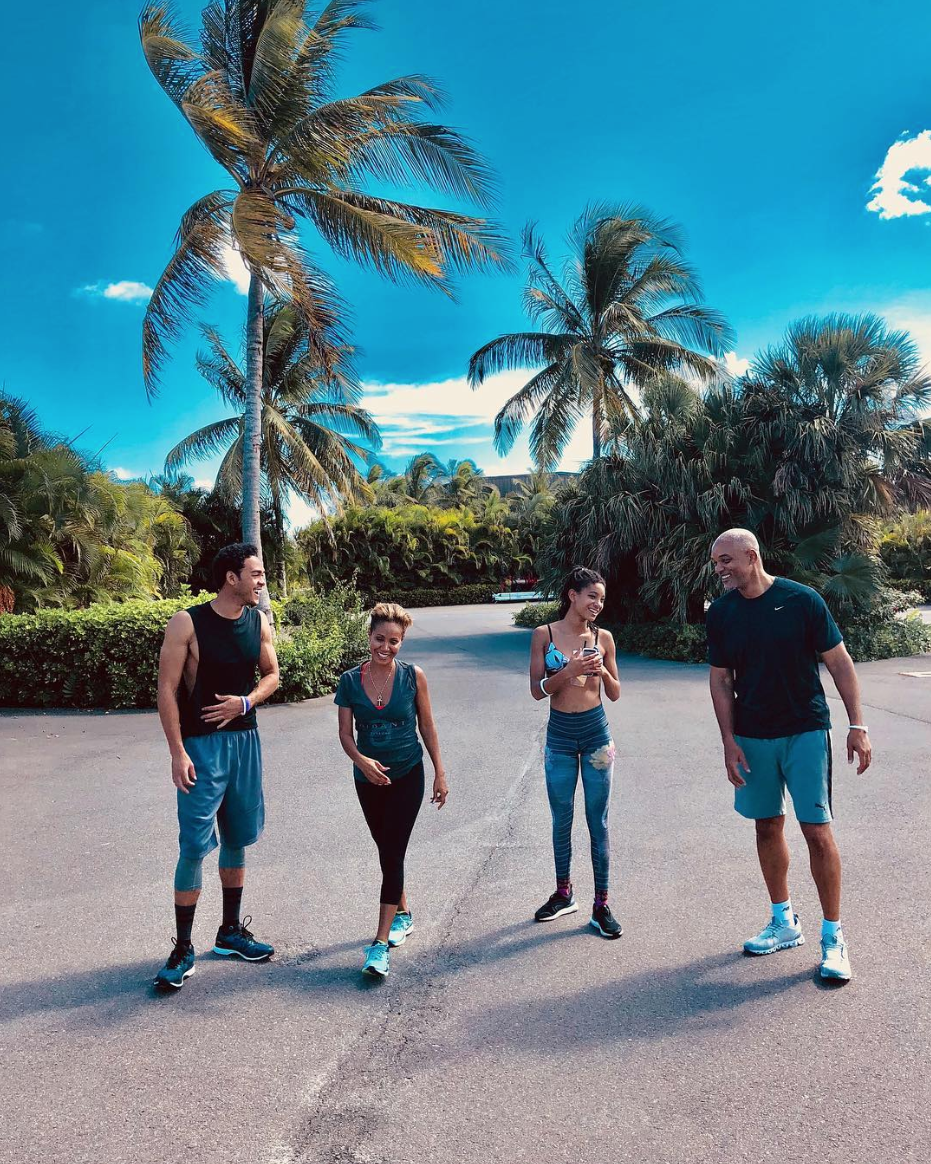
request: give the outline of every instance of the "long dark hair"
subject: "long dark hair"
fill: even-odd
[[[560,593],[559,619],[565,618],[569,610],[571,603],[569,596],[570,591],[580,592],[587,586],[598,584],[605,585],[605,580],[598,572],[588,568],[576,566],[568,574],[565,578]]]

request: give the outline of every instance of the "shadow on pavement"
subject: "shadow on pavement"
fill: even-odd
[[[156,958],[109,965],[6,986],[0,995],[0,1024],[43,1013],[66,1012],[69,1026],[114,1026],[131,1021],[152,1006],[181,1003],[191,1016],[225,1006],[226,998],[249,992],[287,989],[308,998],[318,992],[351,996],[366,992],[370,983],[359,974],[361,950],[366,942],[359,938],[277,961],[277,957],[264,964],[251,964],[219,958],[208,951],[198,954],[195,974],[182,989],[165,994],[154,991],[152,981],[161,964]],[[352,952],[352,960],[327,961],[328,957],[343,955]]]
[[[542,1007],[539,999],[504,1004],[484,1012],[477,1026],[470,1024],[470,1043],[531,1050],[545,1055],[612,1041],[649,1040],[731,1027],[748,1019],[737,1012],[781,995],[806,982],[821,985],[816,968],[808,961],[795,969],[767,978],[757,977],[760,968],[739,954],[729,951],[707,956],[691,963],[656,968],[629,975],[619,974],[615,981],[566,994],[553,994]],[[552,1022],[554,1012],[562,1016],[558,1025]]]

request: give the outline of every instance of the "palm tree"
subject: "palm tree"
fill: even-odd
[[[445,504],[455,507],[469,507],[477,500],[481,491],[482,472],[472,459],[457,460],[452,458],[440,471],[437,477],[437,483],[442,489],[442,499]]]
[[[907,509],[916,494],[931,495],[931,461],[915,419],[931,398],[931,382],[908,335],[888,328],[877,316],[808,318],[790,328],[783,344],[760,355],[740,382],[721,380],[704,392],[668,373],[654,380],[643,393],[643,418],[619,452],[591,464],[574,487],[559,492],[542,557],[544,581],[550,586],[575,561],[591,561],[609,579],[609,597],[624,618],[636,613],[638,595],[652,612],[685,620],[700,620],[704,599],[714,593],[707,552],[714,537],[729,526],[749,527],[760,537],[765,561],[777,572],[817,587],[836,606],[865,606],[875,595],[883,573],[874,547],[880,519]]]
[[[438,489],[438,479],[442,476],[443,467],[432,453],[423,453],[412,457],[405,468],[400,483],[407,501],[416,504],[427,505],[436,500]]]
[[[321,372],[306,320],[292,304],[274,303],[263,312],[263,350],[261,427],[262,477],[269,497],[279,547],[284,547],[286,503],[291,492],[299,493],[323,514],[360,490],[361,479],[354,457],[361,463],[380,442],[378,430],[369,413],[356,405],[362,391],[343,367],[339,382]],[[243,467],[248,400],[246,372],[233,360],[216,330],[208,326],[201,329],[209,349],[196,357],[199,371],[236,413],[199,429],[179,442],[166,456],[165,474],[174,474],[189,461],[224,453],[215,486],[224,497],[238,501],[243,495]],[[283,552],[279,556],[279,585],[286,594],[285,560]]]
[[[308,335],[323,361],[345,345],[340,307],[331,285],[313,263],[295,235],[297,218],[308,219],[331,248],[397,280],[406,276],[446,289],[450,270],[493,266],[502,262],[502,241],[497,228],[478,218],[376,196],[367,190],[370,180],[397,185],[424,184],[447,196],[466,197],[481,205],[489,197],[490,175],[483,161],[456,131],[421,118],[441,105],[441,91],[430,79],[417,75],[392,79],[351,98],[334,96],[335,67],[351,30],[375,27],[366,13],[370,0],[332,0],[311,20],[307,0],[210,0],[203,11],[199,48],[192,46],[165,1],[147,4],[140,17],[141,44],[151,72],[206,148],[232,179],[232,187],[214,191],[197,200],[182,217],[172,256],[148,303],[143,328],[143,373],[148,392],[155,392],[169,340],[177,338],[195,308],[203,303],[214,276],[223,276],[229,246],[236,248],[249,271],[243,443],[243,538],[260,545],[259,510],[262,421],[263,311],[266,292],[293,303],[308,324]]]
[[[678,228],[636,206],[591,205],[575,223],[561,279],[554,274],[543,244],[531,223],[523,232],[524,255],[530,262],[524,301],[527,313],[541,330],[501,335],[472,354],[468,378],[475,389],[490,375],[508,369],[539,369],[504,406],[495,419],[495,446],[502,455],[510,450],[529,415],[535,414],[529,443],[532,457],[539,467],[554,470],[582,414],[591,416],[593,455],[599,458],[607,440],[638,419],[636,395],[660,371],[678,369],[707,380],[718,372],[718,364],[703,352],[721,355],[732,334],[719,313],[701,304],[698,277],[683,257]]]

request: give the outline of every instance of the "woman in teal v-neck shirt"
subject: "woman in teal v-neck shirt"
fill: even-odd
[[[413,927],[404,887],[404,861],[409,840],[423,799],[425,777],[418,729],[436,770],[431,801],[443,808],[448,793],[426,680],[421,668],[397,659],[406,631],[412,624],[411,616],[397,604],[381,603],[374,608],[370,616],[369,660],[342,674],[334,699],[339,708],[339,738],[344,751],[353,761],[355,787],[366,821],[378,848],[382,879],[378,928],[374,941],[365,951],[364,972],[383,977],[389,970],[389,948],[403,944]]]

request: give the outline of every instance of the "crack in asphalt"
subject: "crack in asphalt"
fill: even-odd
[[[501,850],[512,844],[520,811],[531,786],[528,776],[541,762],[545,723],[536,731],[524,762],[498,812],[496,833],[481,844],[480,853],[462,887],[447,909],[438,938],[398,980],[390,979],[373,987],[386,991],[384,1010],[371,1021],[335,1063],[326,1077],[313,1080],[308,1112],[287,1143],[276,1142],[265,1154],[265,1164],[391,1164],[390,1158],[371,1147],[372,1139],[384,1122],[380,1115],[391,1105],[396,1082],[412,1080],[418,1052],[429,1049],[429,1032],[445,1015],[446,975],[470,954],[450,944],[461,916]]]

